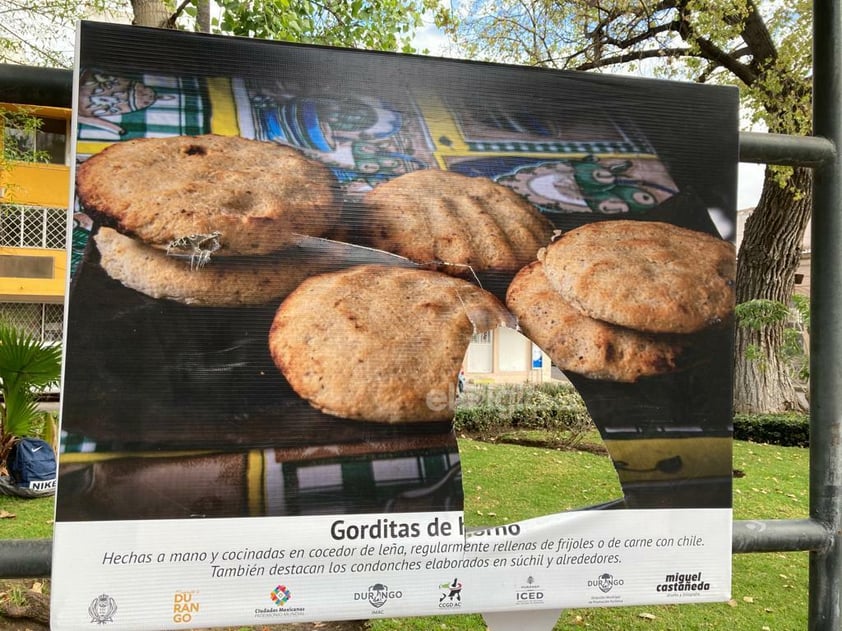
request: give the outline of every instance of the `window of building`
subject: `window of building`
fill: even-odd
[[[63,208],[40,207],[9,204],[1,204],[0,209],[0,246],[11,247],[22,247],[56,249],[65,249],[66,245],[67,219],[67,211]]]
[[[66,164],[67,148],[67,120],[46,118],[31,116],[39,121],[37,128],[19,124],[13,119],[6,119],[3,131],[4,154],[7,159],[23,161],[43,162],[54,164]]]
[[[467,372],[476,373],[489,373],[493,371],[493,335],[491,331],[474,334],[469,345],[466,360],[466,368]]]
[[[530,368],[529,363],[531,355],[531,342],[526,338],[515,330],[501,326],[497,331],[498,335],[498,370],[505,372],[514,372],[525,371]]]
[[[45,303],[0,303],[0,321],[8,324],[42,342],[50,342],[61,343],[63,330],[63,305],[59,304]]]

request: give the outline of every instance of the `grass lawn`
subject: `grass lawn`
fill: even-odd
[[[29,499],[0,495],[0,539],[39,539],[52,537],[54,510],[54,503],[52,497]]]
[[[601,631],[629,631],[637,629],[660,631],[728,630],[735,631],[794,631],[807,628],[807,552],[734,555],[733,561],[732,601],[727,603],[565,610],[555,627],[556,631],[589,628]],[[460,440],[460,451],[463,460],[466,522],[476,525],[523,519],[616,498],[620,495],[608,457],[581,452],[568,452],[503,445],[490,445],[468,440]],[[734,466],[746,475],[734,480],[734,519],[790,519],[806,517],[808,510],[808,450],[801,448],[787,448],[734,441]],[[373,631],[464,631],[486,631],[479,615],[430,618],[379,620],[372,623]]]
[[[466,501],[466,521],[472,525],[490,525],[549,514],[620,497],[612,464],[605,455],[486,443],[460,438]],[[645,628],[651,631],[688,631],[712,629],[736,631],[794,631],[807,628],[807,552],[735,555],[733,559],[733,600],[729,603],[571,610],[563,612],[555,630],[590,628],[601,631],[626,631]],[[808,511],[808,450],[770,446],[734,441],[734,467],[745,474],[734,480],[734,519],[769,519],[804,518]],[[51,498],[28,500],[0,496],[0,523],[0,539],[51,537],[53,504]],[[371,625],[372,631],[486,630],[480,615],[455,616],[375,620]]]

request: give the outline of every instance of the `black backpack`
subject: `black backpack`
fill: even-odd
[[[34,493],[47,495],[55,492],[57,472],[55,453],[50,444],[43,440],[35,438],[23,438],[16,441],[12,447],[7,460],[7,467],[11,481],[16,487],[27,489]]]

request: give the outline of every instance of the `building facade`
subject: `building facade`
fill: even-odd
[[[67,239],[69,215],[71,145],[70,140],[72,75],[69,71],[0,64],[0,141],[3,151],[0,163],[0,320],[25,331],[40,341],[60,343],[62,338],[63,303],[67,277]],[[36,129],[26,129],[17,115],[41,121]]]
[[[492,331],[473,335],[464,362],[465,375],[469,383],[541,383],[562,378],[561,372],[552,369],[549,357],[536,345],[517,331],[502,326]]]

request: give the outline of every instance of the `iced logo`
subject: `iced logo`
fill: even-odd
[[[536,582],[535,578],[530,575],[526,580],[526,585],[522,585],[520,590],[516,591],[516,604],[521,605],[527,605],[543,603],[544,593]]]

